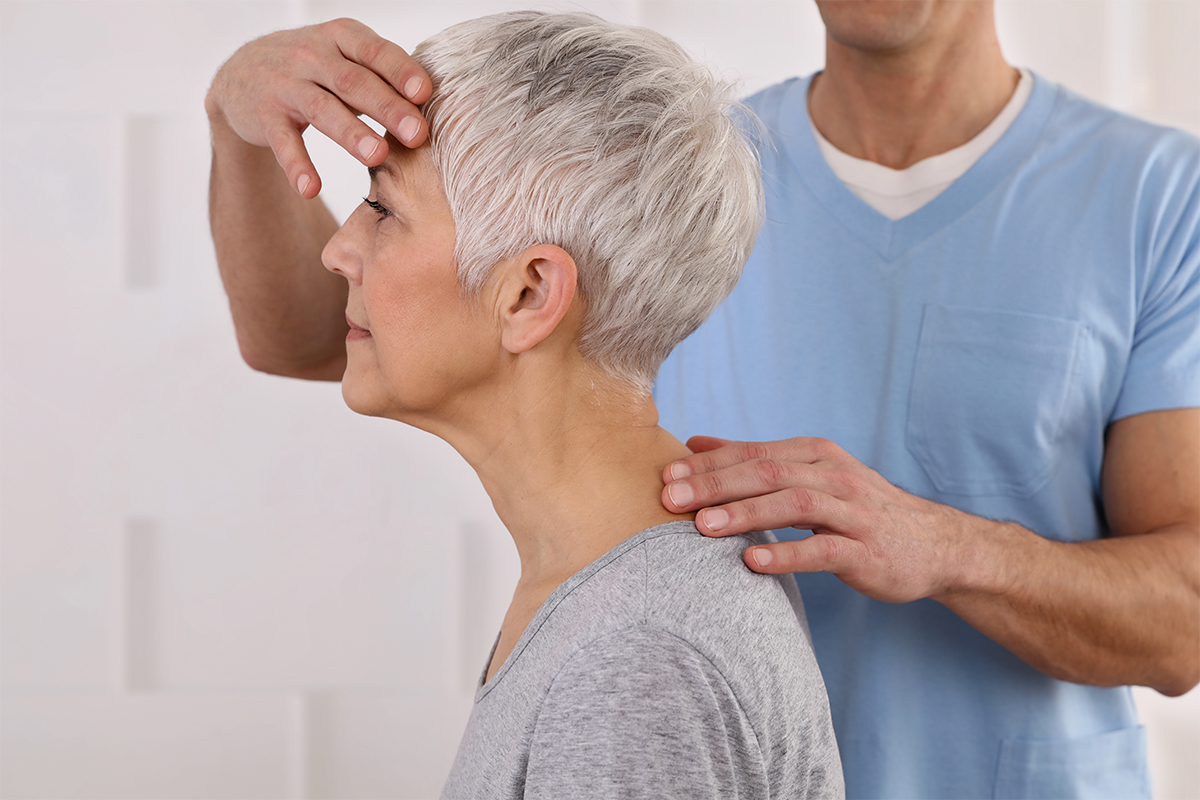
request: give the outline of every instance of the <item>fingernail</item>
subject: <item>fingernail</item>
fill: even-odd
[[[725,527],[729,522],[729,515],[724,509],[707,509],[700,514],[701,520],[707,529],[715,532]]]
[[[668,485],[667,489],[669,497],[677,508],[684,508],[694,500],[694,491],[689,485],[682,483],[673,483]]]
[[[756,548],[752,550],[752,557],[757,565],[761,568],[765,568],[771,564],[774,558],[772,552],[766,548]]]
[[[360,140],[358,147],[358,152],[363,160],[369,160],[376,151],[379,145],[379,140],[374,137],[368,136]]]
[[[420,121],[415,117],[409,116],[404,118],[398,127],[398,132],[401,140],[407,142],[417,135],[420,128]]]
[[[693,473],[689,466],[683,462],[675,462],[670,467],[670,474],[673,480],[677,480],[691,476]]]
[[[303,196],[310,182],[309,175],[303,174],[298,178],[297,185],[297,190],[299,194]]]
[[[423,80],[421,78],[414,76],[407,81],[404,88],[404,92],[407,98],[411,99],[419,92],[423,84]]]

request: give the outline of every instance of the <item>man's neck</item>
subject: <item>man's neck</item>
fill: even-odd
[[[962,145],[983,130],[1002,110],[1018,84],[1019,72],[1004,61],[990,20],[959,20],[953,30],[923,38],[905,47],[890,49],[866,49],[843,45],[827,34],[826,69],[814,79],[809,96],[809,109],[814,125],[831,144],[849,155],[899,170]]]

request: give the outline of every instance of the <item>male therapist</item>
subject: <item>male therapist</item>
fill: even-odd
[[[1176,696],[1200,681],[1200,148],[1194,138],[1108,112],[1003,61],[989,3],[930,0],[818,1],[828,31],[825,71],[773,87],[751,99],[773,141],[763,151],[769,219],[741,284],[727,304],[665,365],[656,390],[666,426],[677,433],[719,435],[688,442],[697,455],[665,468],[664,505],[673,510],[700,510],[698,525],[712,535],[790,526],[817,534],[746,553],[747,565],[764,572],[797,572],[830,696],[850,797],[1149,797],[1144,742],[1126,685],[1139,683]],[[398,48],[357,23],[340,21],[265,37],[240,49],[218,73],[208,98],[214,145],[211,207],[214,238],[244,357],[255,369],[307,378],[340,379],[344,367],[344,290],[320,265],[320,251],[337,224],[315,197],[320,183],[299,134],[311,123],[370,166],[382,162],[387,145],[354,115],[366,113],[411,147],[428,134],[416,106],[429,95],[428,77]]]

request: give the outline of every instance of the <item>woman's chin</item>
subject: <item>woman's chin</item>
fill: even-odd
[[[429,415],[423,414],[400,399],[386,393],[348,381],[344,380],[342,386],[343,399],[349,409],[360,415],[392,419],[405,424],[424,429],[422,422]]]
[[[371,392],[347,376],[342,382],[342,394],[347,407],[356,413],[368,416],[384,416],[386,407],[384,399],[375,392]]]

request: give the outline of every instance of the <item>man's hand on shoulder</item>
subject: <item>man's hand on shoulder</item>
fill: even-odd
[[[990,521],[904,492],[827,440],[804,438],[752,444],[696,436],[687,442],[694,454],[664,467],[662,503],[671,511],[698,511],[697,527],[710,536],[792,526],[815,531],[804,540],[748,548],[745,563],[759,572],[829,572],[866,596],[895,603],[931,597],[1040,671],[1060,679],[1099,686],[1146,685],[1172,697],[1191,690],[1200,678],[1198,651],[1200,579],[1200,490],[1200,408],[1148,412],[1112,423],[1106,437],[1103,494],[1111,535],[1092,541],[1069,543],[1045,538],[1016,524]]]
[[[388,154],[385,140],[357,117],[363,114],[381,123],[396,139],[413,148],[425,142],[429,129],[418,108],[431,95],[430,77],[402,48],[382,38],[365,25],[350,19],[339,19],[312,26],[268,34],[241,47],[217,72],[205,102],[216,136],[225,128],[250,145],[270,148],[286,174],[290,185],[306,200],[317,196],[321,181],[300,135],[310,124],[332,139],[367,167],[379,165]]]
[[[744,557],[749,568],[766,573],[829,571],[863,594],[882,601],[905,602],[951,591],[958,575],[970,565],[963,563],[971,526],[977,518],[902,491],[828,440],[805,437],[765,443],[734,442],[708,437],[694,437],[686,444],[696,453],[664,468],[663,504],[674,512],[699,511],[696,523],[701,532],[715,537],[785,527],[813,530],[814,537],[749,548]]]

